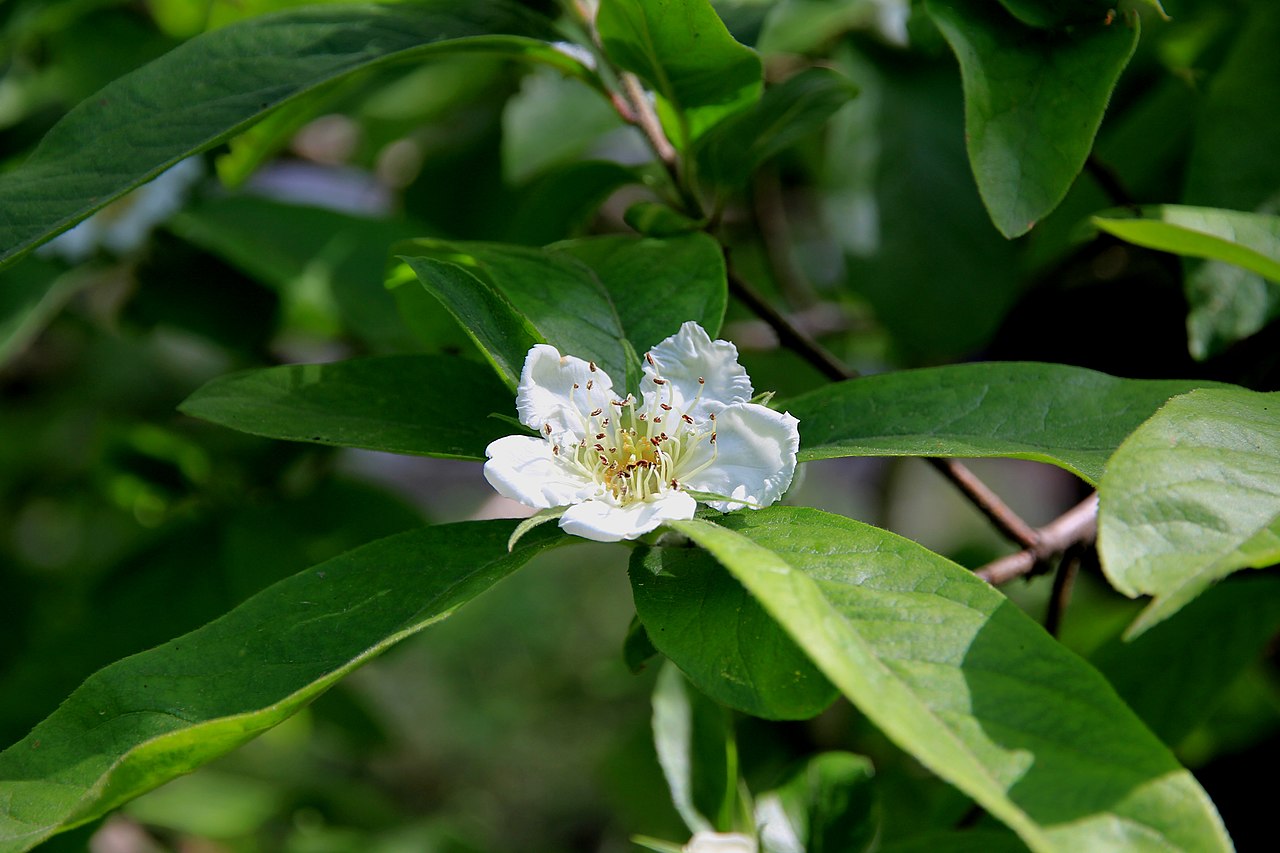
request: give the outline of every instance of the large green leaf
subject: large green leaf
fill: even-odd
[[[759,165],[822,127],[834,113],[856,95],[857,87],[838,72],[825,68],[812,68],[795,75],[780,85],[770,88],[758,102],[748,109],[723,121],[705,135],[699,143],[700,175],[708,180],[725,186],[734,187],[744,184]]]
[[[48,134],[24,165],[6,174],[0,193],[0,264],[7,263],[189,155],[209,148],[246,128],[277,107],[340,77],[390,62],[410,60],[445,50],[490,50],[534,57],[582,75],[582,66],[532,37],[555,38],[546,20],[504,0],[485,0],[463,4],[437,0],[424,3],[306,8],[254,18],[192,39],[159,59],[115,81],[68,113]]]
[[[1137,634],[1176,612],[1215,581],[1239,569],[1265,567],[1280,562],[1280,392],[1267,394],[1238,389],[1201,389],[1173,399],[1133,433],[1114,454],[1100,488],[1099,551],[1106,574],[1116,588],[1130,597],[1145,594],[1157,597],[1132,626],[1129,633]]]
[[[701,550],[659,551],[644,548],[633,553],[630,575],[636,611],[653,646],[677,664],[702,692],[731,707],[768,719],[805,719],[815,716],[835,700],[837,691],[760,605],[720,566]]]
[[[1002,233],[1011,238],[1024,234],[1059,204],[1085,163],[1112,91],[1138,42],[1138,27],[1135,15],[1110,23],[1100,20],[1059,31],[1035,30],[994,12],[982,0],[928,0],[925,6],[946,37],[960,63],[964,86],[969,157],[978,186],[991,218]]]
[[[1089,658],[1158,737],[1175,747],[1225,699],[1230,685],[1254,663],[1280,627],[1280,577],[1258,574],[1238,578],[1210,589],[1173,616],[1129,643],[1117,637],[1091,654]]]
[[[685,320],[696,320],[714,334],[722,322],[727,296],[724,262],[718,245],[708,236],[699,234],[667,239],[612,236],[562,242],[543,249],[509,245],[418,240],[402,246],[399,255],[415,276],[450,309],[514,387],[530,344],[542,341],[557,347],[561,353],[596,361],[619,387],[638,371],[634,350],[642,350],[675,333]],[[393,273],[393,284],[403,277]]]
[[[221,618],[189,634],[109,666],[89,677],[57,711],[0,756],[0,852],[25,851],[57,832],[85,823],[126,801],[231,750],[286,719],[348,673],[402,639],[441,619],[565,537],[532,533],[510,554],[505,547],[514,523],[494,521],[428,527],[380,540],[276,583]]]
[[[245,371],[216,378],[193,393],[178,408],[186,414],[241,431],[272,438],[411,454],[482,460],[487,443],[513,431],[509,425],[490,415],[510,411],[510,392],[486,366],[459,358],[429,355],[406,355],[363,358],[325,364],[291,365]]]
[[[714,554],[792,635],[833,682],[889,737],[1013,829],[1036,851],[1069,851],[1119,849],[1210,851],[1230,849],[1230,842],[1211,802],[1192,777],[1122,701],[1099,673],[1059,644],[1001,594],[960,567],[906,539],[851,520],[809,509],[774,508],[726,516],[722,526],[698,519],[670,524]]]
[[[762,64],[755,52],[735,41],[707,0],[601,0],[597,24],[604,50],[615,63],[639,76],[677,115],[667,124],[676,134],[673,142],[682,149],[717,121],[759,99],[762,88]]]
[[[801,460],[854,456],[1004,457],[1028,459],[1055,464],[1096,485],[1110,456],[1130,432],[1171,397],[1203,384],[1188,381],[1123,379],[1081,368],[1041,363],[995,362],[958,365],[882,374],[834,384],[786,402],[786,408],[800,420]]]

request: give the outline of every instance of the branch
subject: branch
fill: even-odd
[[[1047,525],[1036,530],[1036,544],[1013,554],[997,559],[976,570],[974,574],[993,585],[999,585],[1032,572],[1036,567],[1055,554],[1063,553],[1074,545],[1092,542],[1096,535],[1098,496],[1096,492]]]
[[[778,311],[753,287],[735,272],[726,253],[726,265],[731,292],[773,328],[781,344],[798,354],[829,379],[840,381],[856,378],[860,375],[794,325]],[[962,491],[970,500],[1006,537],[1027,549],[1038,545],[1038,535],[1008,505],[965,466],[957,460],[930,458],[929,463]]]
[[[1086,546],[1078,542],[1071,545],[1064,554],[1055,575],[1051,594],[1048,604],[1044,625],[1047,632],[1052,636],[1058,636],[1063,615],[1070,600],[1075,580],[1080,568]]]

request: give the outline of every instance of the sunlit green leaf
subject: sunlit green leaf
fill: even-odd
[[[684,118],[675,120],[673,143],[682,149],[698,137],[703,130],[759,98],[762,88],[762,65],[755,52],[733,40],[708,0],[601,0],[597,24],[605,52],[619,66],[638,75],[667,104]]]
[[[234,429],[271,438],[411,454],[482,460],[487,443],[513,431],[509,424],[490,415],[510,412],[512,395],[491,370],[481,364],[448,356],[407,355],[363,358],[325,364],[291,365],[251,370],[219,377],[200,388],[179,406],[183,413]]]
[[[653,697],[653,722],[654,744],[676,808],[691,831],[727,830],[732,819],[737,794],[738,778],[736,746],[728,712],[688,685],[677,668],[668,663],[660,671]]]
[[[1140,217],[1094,216],[1091,221],[1100,229],[1135,245],[1190,257],[1224,261],[1254,272],[1276,282],[1280,282],[1280,217],[1211,208],[1201,208],[1176,205],[1163,205],[1142,209]]]
[[[991,12],[990,4],[974,0],[928,0],[926,7],[957,55],[964,80],[968,150],[973,171],[990,216],[1002,233],[1011,238],[1024,234],[1058,205],[1085,163],[1112,91],[1138,42],[1137,17],[1083,24],[1061,31],[1035,30]]]
[[[98,671],[25,738],[0,754],[0,851],[26,851],[53,834],[96,818],[131,798],[226,753],[291,716],[342,677],[397,642],[439,620],[564,538],[557,534],[528,536],[513,554],[505,549],[513,523],[495,521],[428,527],[378,541],[279,582],[203,628]]]
[[[894,372],[834,384],[786,402],[785,408],[800,419],[801,460],[854,456],[903,456],[998,457],[1029,459],[1057,465],[1095,484],[1100,479],[1108,458],[1132,430],[1174,395],[1208,383],[1171,380],[1131,380],[1064,365],[1010,362],[991,362]]]
[[[1280,562],[1280,393],[1267,394],[1237,389],[1203,389],[1172,399],[1122,444],[1113,457],[1100,487],[1099,550],[1106,574],[1116,588],[1132,597],[1142,594],[1155,596],[1155,600],[1129,630],[1138,634],[1182,608],[1215,581],[1241,568],[1261,568]]]
[[[0,263],[7,263],[193,153],[205,150],[242,130],[277,107],[345,75],[387,63],[405,61],[448,50],[498,51],[539,58],[570,70],[578,64],[529,36],[553,38],[545,20],[503,0],[487,0],[461,5],[444,2],[306,8],[255,18],[192,39],[159,59],[115,81],[70,112],[48,134],[26,163],[7,174],[0,188]]]
[[[1064,851],[1134,848],[1191,851],[1229,850],[1231,845],[1211,802],[1189,773],[1143,725],[1098,672],[1056,642],[1005,597],[963,569],[911,541],[846,518],[803,508],[772,508],[726,516],[720,525],[697,519],[669,524],[711,552],[791,634],[825,673],[886,735],[1013,829],[1036,851]]]
[[[722,703],[760,717],[772,719],[803,719],[816,716],[836,698],[837,691],[775,622],[720,565],[699,549],[646,549],[634,553],[630,574],[637,612],[653,645],[678,665],[700,690]]]

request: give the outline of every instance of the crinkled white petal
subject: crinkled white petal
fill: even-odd
[[[683,853],[757,853],[758,847],[756,839],[748,835],[740,833],[719,833],[708,831],[698,831],[682,849]]]
[[[488,459],[484,467],[484,476],[491,486],[503,496],[538,509],[562,506],[586,499],[596,491],[596,485],[576,472],[553,454],[551,442],[529,436],[514,435],[495,440],[485,449]]]
[[[611,378],[601,369],[592,370],[589,362],[574,356],[562,356],[554,346],[540,344],[532,347],[525,361],[517,391],[517,411],[521,422],[541,432],[549,425],[553,436],[570,435],[580,439],[586,435],[586,424],[591,412],[597,409],[606,409],[615,398]]]
[[[665,521],[691,519],[696,511],[696,501],[685,492],[671,491],[644,501],[639,501],[619,507],[605,500],[590,500],[571,506],[560,519],[559,526],[568,533],[596,541],[605,542],[634,539],[656,528]]]
[[[653,409],[660,403],[671,405],[677,413],[686,413],[698,421],[729,404],[749,401],[753,392],[751,382],[745,370],[738,362],[738,351],[732,343],[722,340],[712,341],[706,331],[696,322],[688,321],[683,324],[678,332],[652,348],[649,353],[656,364],[656,368],[645,360],[643,365],[644,375],[641,388],[646,409]],[[654,377],[667,381],[665,385],[655,384]],[[697,405],[691,405],[701,392],[701,397]]]
[[[739,403],[725,408],[718,413],[716,422],[717,436],[715,461],[696,474],[685,474],[681,482],[684,487],[697,491],[713,492],[736,500],[707,501],[709,505],[721,511],[730,511],[744,507],[759,508],[770,505],[785,493],[794,475],[799,441],[798,420],[788,413],[779,413],[759,404]],[[700,442],[697,453],[681,460],[681,469],[697,468],[712,452],[709,442]]]

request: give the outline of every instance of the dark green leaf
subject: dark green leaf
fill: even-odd
[[[756,104],[716,125],[699,142],[700,175],[709,181],[728,187],[736,187],[745,183],[758,166],[802,139],[820,129],[835,112],[857,94],[857,86],[837,72],[826,68],[812,68],[795,75],[780,85],[770,88]]]
[[[653,730],[655,747],[676,808],[691,831],[728,830],[733,819],[738,787],[737,752],[730,718],[727,711],[688,685],[677,668],[668,662],[660,671],[653,695]]]
[[[546,340],[500,291],[462,266],[428,257],[400,256],[409,271],[438,302],[442,309],[447,309],[490,361],[497,372],[512,390],[517,387],[525,357],[531,347]],[[396,271],[388,285],[395,288],[406,286],[407,277]]]
[[[493,521],[422,528],[375,542],[275,584],[221,618],[192,633],[116,663],[89,677],[57,711],[0,756],[0,852],[25,851],[56,832],[85,823],[138,795],[226,753],[291,716],[342,677],[393,644],[442,619],[549,547],[567,541],[557,534],[528,536],[512,554],[505,544],[514,523]]]
[[[117,80],[67,114],[21,167],[8,173],[0,189],[0,264],[7,263],[189,155],[209,148],[243,130],[275,108],[345,75],[391,62],[410,60],[445,50],[489,50],[539,58],[577,74],[582,67],[542,43],[523,36],[555,38],[545,19],[502,0],[484,0],[465,4],[439,2],[396,5],[304,8],[255,18],[199,36],[144,67]]]
[[[1099,550],[1105,572],[1115,587],[1130,597],[1145,594],[1157,597],[1130,629],[1130,634],[1138,634],[1182,608],[1215,581],[1241,568],[1262,568],[1280,562],[1280,393],[1267,394],[1237,389],[1201,389],[1171,400],[1125,441],[1112,458],[1100,487]]]
[[[1275,282],[1280,282],[1280,217],[1213,208],[1202,208],[1177,205],[1163,205],[1142,209],[1140,217],[1093,216],[1091,220],[1098,228],[1133,244],[1179,255],[1227,262],[1263,276]]]
[[[623,651],[624,661],[630,671],[634,674],[641,672],[658,653],[651,641],[643,624],[638,617],[633,617],[624,640]]]
[[[1195,727],[1207,719],[1226,694],[1228,687],[1255,661],[1280,627],[1280,578],[1267,575],[1238,578],[1210,589],[1166,621],[1129,643],[1116,639],[1091,654],[1091,662],[1104,674],[1130,706],[1163,741],[1176,747]]]
[[[90,281],[90,275],[67,273],[56,265],[40,261],[33,261],[4,274],[0,281],[0,366],[25,348],[59,311],[73,292]]]
[[[797,849],[794,842],[798,840],[804,853],[860,853],[870,848],[877,839],[879,828],[879,808],[873,784],[874,768],[867,758],[849,753],[827,752],[812,757],[780,787],[758,798],[756,808],[757,822],[761,824],[762,843],[766,853],[791,853]]]
[[[186,414],[241,431],[272,438],[411,454],[482,460],[487,443],[511,432],[510,426],[489,415],[510,410],[510,392],[485,365],[447,356],[407,355],[364,358],[325,364],[293,365],[251,370],[220,377],[200,388],[178,407]]]
[[[695,519],[669,524],[712,552],[792,635],[831,680],[890,738],[1009,826],[1035,851],[1070,851],[1130,848],[1191,851],[1230,850],[1230,842],[1211,802],[1192,777],[1119,698],[1100,674],[1059,644],[1001,594],[960,567],[906,539],[851,520],[809,509],[772,508],[726,516],[721,525]]]
[[[654,92],[684,117],[676,120],[674,144],[683,149],[715,122],[749,105],[759,97],[762,87],[762,65],[755,52],[735,41],[707,0],[601,0],[597,25],[606,54],[622,68],[638,75]]]
[[[701,691],[726,705],[766,719],[805,719],[817,715],[836,698],[837,692],[781,628],[714,559],[699,549],[645,549],[633,553],[630,575],[637,613],[655,647],[679,666]]]
[[[887,844],[880,849],[880,853],[1025,853],[1027,847],[1013,832],[985,829],[944,832],[932,832],[904,840]]]
[[[888,373],[831,385],[787,402],[786,408],[800,420],[801,460],[851,456],[898,456],[999,457],[1030,459],[1057,465],[1096,485],[1110,456],[1131,431],[1173,396],[1206,383],[1172,380],[1129,380],[1066,365],[1008,362],[990,362]]]
[[[569,164],[543,174],[521,190],[515,200],[510,221],[501,227],[504,241],[533,246],[542,245],[582,232],[590,222],[600,206],[616,189],[639,181],[635,171],[615,163],[603,161],[588,161]]]
[[[992,13],[988,4],[975,0],[928,0],[925,7],[943,32],[959,60],[964,83],[968,148],[974,174],[991,219],[1006,237],[1023,235],[1058,205],[1085,163],[1112,91],[1138,42],[1138,26],[1134,15],[1108,23],[1103,20],[1055,32],[1032,29]]]
[[[1034,27],[1048,28],[1081,23],[1097,23],[1105,18],[1108,11],[1114,9],[1114,5],[1108,0],[1000,0],[1001,4],[1014,16],[1024,23]]]

